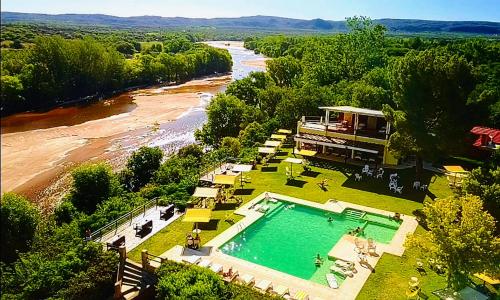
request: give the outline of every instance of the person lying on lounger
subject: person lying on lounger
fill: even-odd
[[[323,262],[322,258],[321,258],[319,253],[318,253],[315,259],[315,264],[318,268]]]

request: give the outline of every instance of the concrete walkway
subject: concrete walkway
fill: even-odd
[[[160,210],[164,208],[163,206],[155,206],[145,211],[145,213],[135,217],[131,222],[129,221],[123,224],[116,230],[111,231],[103,236],[100,241],[105,244],[119,236],[125,236],[125,244],[127,251],[130,251],[146,240],[151,237],[165,227],[173,222],[177,219],[183,215],[175,212],[173,217],[167,220],[160,219]],[[136,232],[134,228],[135,224],[139,224],[147,220],[153,220],[153,226],[152,231],[141,237],[140,236],[136,236]]]

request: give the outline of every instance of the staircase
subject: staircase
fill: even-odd
[[[156,282],[156,278],[154,276],[142,269],[141,265],[127,259],[125,262],[122,280],[121,293],[121,299],[127,299],[125,300],[133,299],[137,298],[148,292],[153,287]]]
[[[348,209],[344,211],[344,214],[347,219],[356,220],[358,220],[364,217],[366,213],[367,212],[352,209]]]

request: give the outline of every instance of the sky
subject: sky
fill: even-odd
[[[149,15],[169,17],[203,17],[207,18],[222,17],[234,17],[258,15],[278,16],[305,19],[321,18],[331,20],[342,20],[349,16],[360,15],[367,16],[373,19],[388,18],[422,19],[431,20],[458,20],[491,21],[500,22],[500,0],[176,0],[61,0],[1,0],[1,10],[6,11],[57,14],[68,13],[95,13],[119,16],[132,16]]]

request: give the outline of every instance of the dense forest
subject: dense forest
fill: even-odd
[[[130,40],[121,36],[108,36],[98,39],[86,36],[66,39],[60,36],[37,36],[23,43],[21,38],[12,37],[11,48],[2,48],[1,89],[2,116],[22,111],[47,108],[83,98],[102,98],[112,93],[136,86],[164,83],[179,83],[196,77],[229,72],[232,66],[231,57],[226,50],[218,49],[199,43],[195,37],[187,35],[164,35],[155,43],[142,43],[138,40]]]

